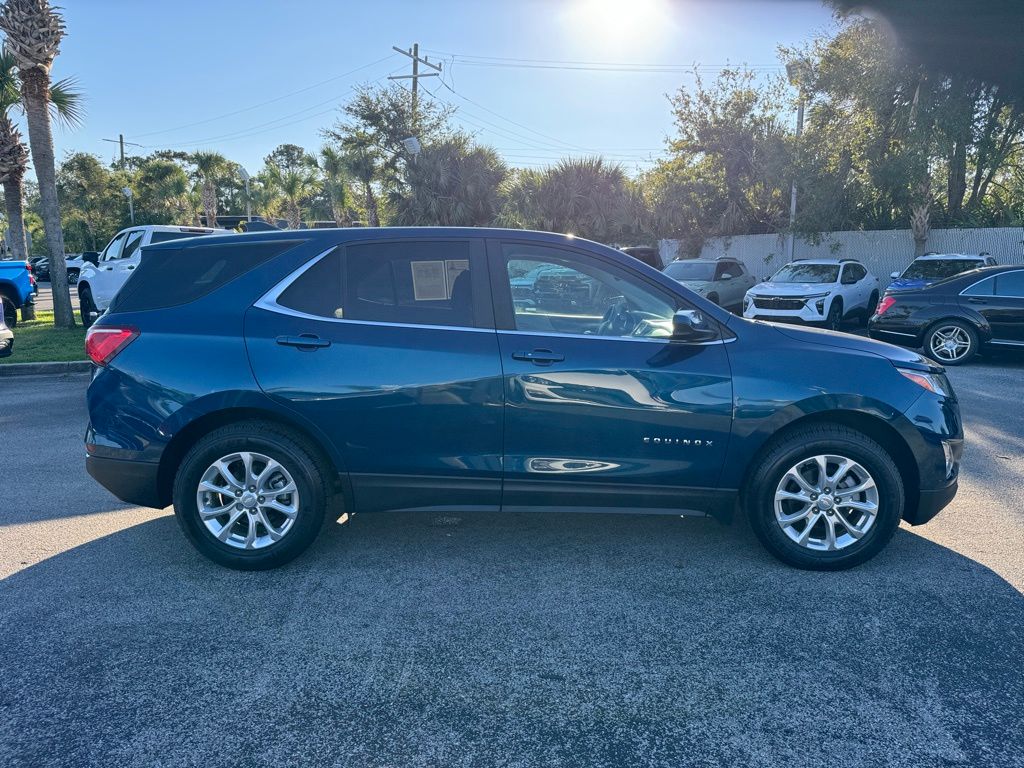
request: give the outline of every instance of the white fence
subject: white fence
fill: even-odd
[[[820,243],[815,244],[796,238],[794,258],[845,257],[858,259],[887,286],[892,271],[901,271],[913,260],[914,246],[912,232],[908,230],[834,232],[825,234]],[[1024,264],[1024,227],[932,230],[925,250],[943,253],[989,253],[1001,264]],[[741,260],[753,274],[761,278],[769,276],[787,261],[787,236],[770,234],[714,238],[706,242],[701,253],[702,258],[714,258],[727,255]],[[671,239],[660,242],[661,257],[666,263],[676,257],[677,243]]]

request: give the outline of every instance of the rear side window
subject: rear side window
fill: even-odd
[[[182,305],[201,298],[262,263],[296,245],[296,241],[252,242],[169,249],[143,250],[141,263],[116,296],[110,307],[111,312],[131,312]]]
[[[470,280],[470,245],[468,241],[409,242],[352,245],[327,255],[301,275],[278,297],[277,304],[307,314],[328,318],[383,322],[400,324],[469,327],[474,325],[473,295]]]
[[[980,281],[970,286],[962,292],[962,295],[969,296],[993,296],[995,292],[995,277],[991,277]]]

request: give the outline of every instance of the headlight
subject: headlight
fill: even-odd
[[[924,372],[897,367],[896,370],[906,378],[927,390],[944,397],[953,397],[953,390],[946,376],[942,374]]]

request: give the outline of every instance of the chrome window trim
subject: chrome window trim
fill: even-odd
[[[988,275],[976,281],[962,290],[957,296],[964,296],[966,292],[978,284],[990,279],[996,281],[998,277],[1024,271],[1024,269],[1015,269],[993,275]],[[1020,296],[1013,296],[998,294],[993,294],[989,295],[980,295],[979,297],[1003,298],[1014,299],[1020,299],[1024,298]]]
[[[334,245],[299,267],[280,281],[253,304],[253,307],[288,316],[323,322],[356,325],[408,328],[468,332],[495,333],[495,329],[469,326],[450,326],[358,320],[316,315],[291,309],[278,303],[280,295],[309,269],[342,246]]]
[[[675,341],[670,337],[643,337],[621,336],[609,336],[594,334],[580,334],[559,332],[507,330],[501,330],[497,331],[502,334],[522,336],[543,337],[575,338],[593,340],[621,340],[621,341],[666,343]],[[736,336],[703,342],[676,342],[685,343],[691,346],[703,346],[730,343],[736,340]]]

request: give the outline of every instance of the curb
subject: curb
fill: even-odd
[[[0,365],[0,378],[4,377],[28,375],[62,375],[78,373],[88,373],[93,365],[90,361],[70,361],[68,362],[45,362],[4,364]]]

